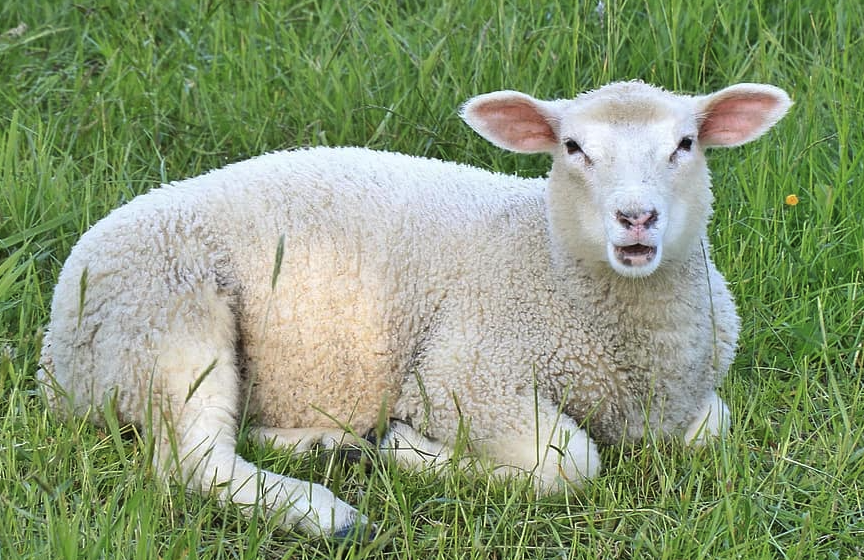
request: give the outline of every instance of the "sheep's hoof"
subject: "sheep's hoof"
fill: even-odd
[[[332,536],[333,540],[359,542],[371,542],[377,537],[378,530],[376,525],[358,521],[347,526],[333,533]]]

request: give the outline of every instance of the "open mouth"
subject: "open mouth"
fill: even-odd
[[[652,261],[657,254],[657,248],[653,246],[649,246],[641,244],[635,244],[624,246],[615,246],[614,251],[617,260],[621,263],[627,266],[639,267],[646,265]]]

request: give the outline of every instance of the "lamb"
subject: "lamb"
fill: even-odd
[[[272,153],[152,190],[110,213],[81,237],[63,266],[55,289],[39,374],[53,407],[96,419],[107,413],[151,431],[158,472],[228,502],[260,508],[284,526],[315,536],[348,537],[366,529],[367,519],[323,486],[259,469],[235,453],[238,419],[249,403],[257,437],[298,453],[318,444],[331,446],[375,428],[383,412],[393,418],[380,450],[406,464],[446,464],[458,432],[467,425],[474,451],[510,472],[531,472],[541,493],[582,484],[602,469],[597,445],[642,438],[647,430],[699,444],[729,430],[729,411],[715,391],[733,359],[739,326],[733,298],[709,256],[707,228],[712,202],[705,148],[742,145],[764,134],[792,105],[786,92],[770,85],[738,84],[705,96],[678,95],[640,82],[614,83],[567,100],[544,101],[510,90],[481,95],[466,102],[460,115],[478,133],[506,151],[552,154],[549,179],[524,179],[448,162],[358,148],[318,148]]]

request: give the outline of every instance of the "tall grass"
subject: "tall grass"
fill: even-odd
[[[0,3],[0,316],[0,558],[864,558],[864,196],[862,169],[864,115],[864,7],[854,0],[782,2],[763,0],[562,2],[375,0],[220,1],[215,0]],[[759,143],[711,155],[717,202],[711,233],[716,261],[731,283],[744,321],[740,353],[722,390],[734,412],[731,437],[702,451],[662,442],[603,450],[607,470],[580,493],[535,499],[524,482],[504,484],[455,472],[442,477],[401,471],[383,463],[344,464],[321,457],[288,458],[270,449],[243,444],[242,453],[271,469],[325,482],[376,519],[387,537],[369,545],[314,542],[154,480],[135,430],[114,424],[96,429],[85,420],[63,420],[46,413],[34,379],[42,326],[47,321],[52,285],[69,248],[85,229],[116,206],[162,181],[178,179],[265,151],[304,145],[363,145],[455,160],[523,175],[542,175],[549,164],[545,158],[502,153],[472,134],[456,117],[458,105],[474,94],[509,87],[547,98],[568,97],[612,80],[637,78],[682,91],[706,92],[737,81],[771,82],[789,90],[796,102],[789,117]],[[798,195],[797,206],[784,204],[787,194]]]

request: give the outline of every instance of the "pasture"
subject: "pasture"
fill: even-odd
[[[282,558],[519,559],[550,558],[864,558],[864,119],[864,6],[855,1],[652,0],[566,1],[276,0],[61,1],[1,3],[0,13],[0,558]],[[153,480],[147,438],[116,422],[98,429],[83,419],[64,420],[48,413],[35,381],[41,335],[58,271],[76,238],[109,211],[159,183],[186,177],[267,151],[313,145],[358,145],[458,161],[497,171],[537,177],[548,170],[548,157],[504,153],[473,133],[457,116],[459,105],[476,93],[513,88],[541,98],[565,98],[615,80],[639,79],[677,91],[705,94],[736,82],[768,82],[787,90],[796,104],[774,130],[752,145],[709,153],[716,203],[710,232],[715,261],[729,282],[743,322],[738,356],[720,392],[733,413],[730,437],[697,451],[676,442],[654,441],[602,449],[605,471],[581,491],[536,499],[527,480],[505,482],[457,471],[442,475],[406,472],[372,456],[348,462],[323,453],[296,458],[241,440],[241,453],[271,470],[321,482],[372,518],[383,530],[372,543],[315,541],[278,530],[262,516],[247,520],[239,510]]]

